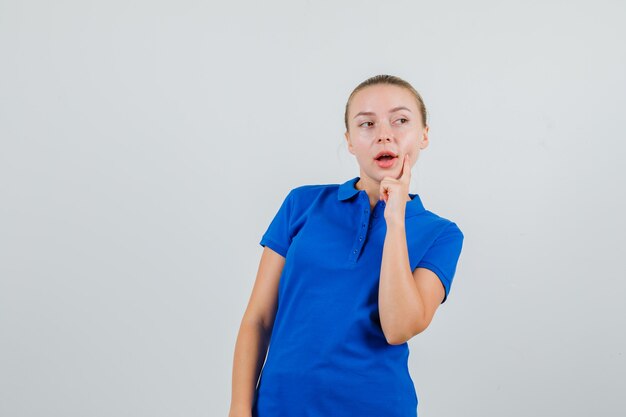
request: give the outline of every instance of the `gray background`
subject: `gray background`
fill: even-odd
[[[242,2],[172,1],[0,1],[0,415],[8,416],[227,416],[234,344],[263,248],[258,243],[286,193],[298,184],[341,183],[358,174],[358,165],[344,144],[343,111],[347,96],[358,83],[375,74],[388,73],[406,78],[422,93],[431,117],[430,143],[413,170],[411,192],[418,192],[427,208],[458,223],[466,237],[451,293],[427,331],[410,340],[410,367],[418,395],[420,416],[624,416],[626,322],[624,261],[626,58],[626,4],[621,1],[454,1]]]

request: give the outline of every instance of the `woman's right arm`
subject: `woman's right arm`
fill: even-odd
[[[263,251],[253,289],[241,323],[235,346],[233,363],[231,400],[229,417],[250,417],[257,383],[266,355],[274,322],[277,305],[279,280],[285,263],[285,258],[266,246]]]

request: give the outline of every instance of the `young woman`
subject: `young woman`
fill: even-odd
[[[377,75],[355,87],[346,104],[345,119],[347,147],[359,163],[360,175],[340,184],[304,185],[291,189],[260,241],[264,248],[251,296],[241,324],[235,348],[230,417],[355,417],[416,417],[418,400],[407,364],[409,352],[407,341],[429,327],[438,306],[447,299],[462,247],[463,234],[455,223],[425,209],[419,195],[409,193],[412,166],[417,162],[420,151],[428,146],[428,129],[425,107],[421,97],[409,83],[395,76]]]

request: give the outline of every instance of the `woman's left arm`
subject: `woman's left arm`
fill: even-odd
[[[445,290],[436,274],[428,269],[419,267],[412,273],[409,261],[405,225],[406,200],[411,178],[411,162],[408,155],[405,156],[399,178],[385,177],[380,183],[380,198],[386,200],[385,215],[387,229],[383,249],[378,297],[379,313],[382,330],[388,343],[393,344],[402,344],[427,328],[445,295]]]
[[[436,310],[444,298],[445,290],[435,273],[428,269],[419,267],[412,273],[410,268],[405,227],[404,222],[393,222],[387,221],[387,230],[383,248],[378,297],[379,313],[381,324],[386,340],[391,344],[402,344],[426,329],[431,322]]]

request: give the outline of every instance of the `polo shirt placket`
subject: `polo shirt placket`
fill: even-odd
[[[356,233],[353,249],[349,256],[349,261],[356,263],[363,248],[367,240],[370,231],[372,227],[372,223],[375,216],[370,216],[369,201],[366,193],[364,191],[359,193],[358,199],[356,203],[357,208],[361,214],[361,229]],[[380,205],[378,202],[374,210],[376,210]]]
[[[370,209],[369,198],[366,191],[356,189],[355,185],[361,177],[356,177],[339,186],[337,198],[341,201],[346,201],[352,198],[356,193],[357,197],[353,203],[356,207],[355,209],[360,214],[361,226],[356,234],[353,246],[348,258],[349,262],[354,264],[357,263],[373,227],[377,226],[380,221],[384,222],[384,211],[387,203],[383,200],[378,201],[370,214]],[[406,216],[414,215],[424,210],[423,206],[417,194],[408,193],[412,200],[407,201]]]

